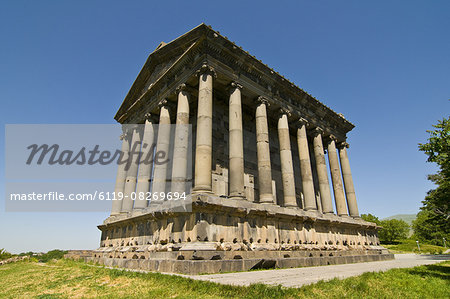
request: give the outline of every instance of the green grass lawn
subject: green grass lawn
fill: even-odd
[[[408,240],[402,240],[397,244],[382,244],[382,246],[388,249],[393,253],[419,253],[419,251],[415,240],[411,240],[407,239]],[[421,253],[426,254],[442,254],[447,248],[440,246],[425,244],[419,243],[421,251]]]
[[[406,269],[396,269],[378,273],[366,273],[360,276],[340,280],[336,279],[326,282],[321,282],[298,289],[266,286],[258,284],[247,287],[226,286],[209,282],[197,281],[180,277],[155,273],[139,273],[108,269],[68,260],[61,260],[47,263],[27,262],[19,262],[0,266],[0,298],[73,298],[90,297],[113,298],[123,297],[130,298],[262,298],[340,298],[344,297],[355,298],[448,298],[450,294],[450,262],[443,263]]]

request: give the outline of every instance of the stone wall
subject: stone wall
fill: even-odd
[[[162,252],[155,253],[146,258],[144,252],[135,251],[123,257],[110,258],[107,253],[100,250],[96,251],[93,257],[84,259],[87,261],[94,261],[111,267],[115,267],[164,272],[170,273],[199,274],[242,271],[261,269],[288,268],[314,266],[330,265],[363,262],[380,261],[394,259],[393,254],[388,253],[385,249],[375,248],[371,250],[337,251],[260,251],[245,252],[235,251],[220,252],[216,251],[184,251]]]
[[[376,231],[378,226],[360,219],[344,218],[333,215],[326,215],[318,216],[300,209],[293,209],[270,205],[264,205],[243,200],[239,201],[225,198],[198,195],[193,200],[193,211],[189,213],[156,212],[105,224],[98,227],[102,230],[101,248],[110,248],[111,257],[123,257],[126,251],[120,251],[126,247],[135,247],[140,250],[149,252],[180,250],[194,242],[199,242],[197,249],[208,249],[228,251],[283,250],[367,250],[379,245]]]

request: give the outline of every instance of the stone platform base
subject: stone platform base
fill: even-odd
[[[172,273],[193,274],[220,273],[227,272],[246,271],[254,269],[287,268],[329,265],[364,262],[379,261],[394,259],[394,255],[389,253],[386,249],[379,247],[381,249],[341,251],[320,250],[308,251],[258,251],[254,252],[236,251],[187,251],[165,252],[155,252],[150,259],[109,258],[96,255],[89,257],[83,259],[87,261],[97,262],[106,266]]]
[[[378,227],[375,223],[367,222],[359,218],[343,217],[332,214],[322,214],[316,211],[308,211],[227,198],[220,198],[212,195],[198,194],[192,198],[192,212],[173,212],[162,207],[166,202],[158,206],[151,206],[147,209],[110,217],[97,227],[102,231],[100,246],[103,256],[109,258],[132,258],[136,253],[140,259],[143,254],[146,258],[154,252],[185,250],[191,249],[196,250],[242,251],[268,250],[325,250],[366,250],[379,245],[377,234]],[[192,248],[192,244],[197,242],[196,247]]]
[[[100,248],[93,251],[93,255],[84,259],[111,266],[165,272],[170,272],[191,274],[242,271],[259,268],[283,268],[374,261],[394,258],[379,243],[376,224],[357,218],[322,213],[253,202],[238,199],[222,198],[209,194],[196,194],[192,199],[192,212],[177,212],[165,209],[164,205],[172,206],[170,201],[138,211],[112,216],[106,219],[103,224],[98,226],[102,233]]]

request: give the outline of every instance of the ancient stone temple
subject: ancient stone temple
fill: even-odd
[[[160,44],[150,55],[114,118],[121,124],[143,124],[143,131],[130,126],[124,131],[122,152],[130,153],[130,145],[143,142],[156,143],[156,150],[174,147],[171,165],[133,165],[127,169],[119,165],[115,191],[128,195],[134,192],[165,192],[193,184],[187,191],[192,203],[189,210],[181,211],[160,208],[166,201],[153,206],[151,201],[136,201],[128,197],[114,201],[111,214],[99,228],[102,232],[101,243],[92,259],[107,265],[169,272],[192,273],[210,273],[274,267],[294,267],[380,260],[393,258],[379,244],[376,225],[360,219],[350,167],[346,134],[354,128],[353,124],[223,36],[206,25],[202,24],[171,42]],[[187,139],[176,132],[173,139],[160,128],[157,135],[152,128],[157,124],[191,125],[192,131],[191,153],[188,149]],[[171,181],[171,190],[165,185],[163,181]]]

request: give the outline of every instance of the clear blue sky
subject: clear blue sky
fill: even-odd
[[[384,217],[400,213],[416,213],[427,191],[434,186],[426,180],[426,175],[437,170],[425,162],[426,156],[417,150],[417,144],[427,139],[426,129],[450,113],[450,81],[450,1],[333,1],[255,1],[251,4],[244,1],[205,1],[120,1],[3,1],[0,5],[0,91],[2,124],[21,123],[114,123],[113,117],[150,52],[162,41],[170,41],[203,22],[211,26],[313,95],[334,110],[342,113],[357,126],[349,135],[349,154],[360,211]],[[106,217],[107,213],[4,213],[4,135],[0,141],[0,246],[14,252],[57,248],[70,249],[90,249],[98,246],[100,234],[96,227]]]

